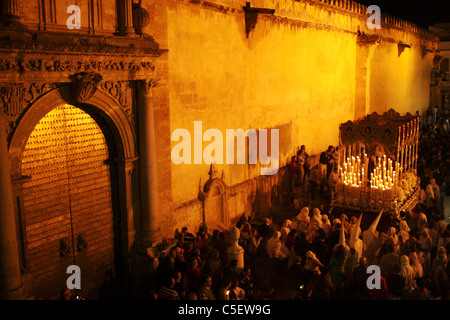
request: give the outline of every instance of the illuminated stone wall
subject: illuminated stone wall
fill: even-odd
[[[284,165],[300,144],[305,144],[310,154],[319,153],[329,145],[338,145],[338,124],[376,111],[380,113],[393,107],[402,114],[426,108],[428,101],[432,54],[422,48],[436,49],[437,43],[429,40],[415,26],[392,17],[382,16],[382,30],[369,30],[366,25],[366,7],[338,0],[335,5],[312,1],[252,1],[251,6],[276,10],[274,15],[260,14],[255,27],[247,38],[244,11],[245,1],[193,1],[173,0],[167,5],[167,39],[169,74],[170,122],[171,132],[179,128],[190,130],[193,141],[194,121],[202,121],[203,129],[217,128],[225,135],[225,129],[246,129],[280,128],[280,166]],[[173,220],[178,227],[192,215],[192,199],[196,199],[200,180],[203,185],[208,178],[209,164],[172,164],[172,197],[177,212]],[[253,165],[224,165],[215,166],[227,186],[233,186],[259,176],[259,169]],[[251,208],[250,200],[244,201],[244,205],[236,206],[236,201],[231,195],[228,209],[231,220]],[[358,30],[376,39],[358,41]],[[400,41],[408,45],[399,56],[398,45]],[[203,142],[204,149],[210,142]]]
[[[402,114],[426,108],[428,104],[432,61],[438,44],[428,34],[409,23],[383,14],[380,30],[369,30],[366,25],[366,7],[350,1],[338,0],[259,0],[251,1],[251,6],[275,10],[274,14],[259,14],[254,29],[246,35],[245,0],[142,0],[142,7],[148,11],[149,17],[144,32],[169,52],[155,61],[158,84],[154,89],[155,126],[157,134],[159,211],[161,231],[167,236],[185,223],[195,229],[199,226],[202,214],[198,191],[208,181],[209,163],[177,165],[171,162],[170,151],[178,142],[170,142],[170,134],[181,127],[190,131],[192,142],[194,121],[202,121],[203,131],[213,128],[222,131],[225,150],[225,129],[279,129],[280,167],[284,166],[300,144],[306,145],[308,153],[317,154],[330,145],[338,145],[339,124],[375,111],[380,112],[393,108]],[[24,24],[33,30],[46,30],[52,32],[89,34],[100,43],[103,36],[123,35],[121,27],[130,28],[132,15],[124,13],[123,6],[132,0],[110,1],[78,1],[81,11],[81,30],[68,31],[66,8],[73,3],[69,1],[43,0],[18,1],[18,10]],[[260,175],[260,166],[244,164],[218,164],[216,168],[217,174],[229,189],[225,195],[229,222],[241,214],[254,210],[267,211],[270,206],[272,187],[284,179],[281,174],[272,179]],[[133,196],[135,211],[139,213],[139,196]],[[399,41],[407,45],[399,55]],[[364,32],[366,36],[358,37],[358,31]],[[138,35],[131,34],[131,38],[140,39]],[[203,142],[203,150],[210,142]],[[140,177],[137,171],[133,181]],[[139,190],[135,181],[134,190]]]
[[[409,112],[413,115],[416,111],[425,112],[429,104],[429,93],[433,55],[427,53],[423,58],[423,53],[418,40],[410,36],[405,35],[412,48],[405,48],[400,54],[398,45],[390,43],[382,43],[377,46],[371,58],[370,65],[370,93],[369,106],[370,112],[375,112],[382,113],[393,108],[402,115]]]
[[[246,38],[243,11],[229,14],[204,8],[194,12],[192,7],[180,4],[169,9],[169,67],[171,115],[171,129],[185,128],[193,132],[193,120],[203,121],[203,129],[216,128],[225,133],[226,129],[246,129],[280,128],[280,159],[283,166],[299,144],[305,144],[311,153],[319,152],[328,145],[337,143],[338,124],[353,116],[355,78],[355,36],[347,32],[333,32],[276,21],[262,16],[254,31]],[[175,203],[191,199],[196,193],[200,176],[206,182],[209,164],[199,165],[172,165],[172,175],[174,180],[173,193]],[[217,165],[219,172],[224,171],[225,181],[229,186],[259,175],[257,171],[246,165]]]

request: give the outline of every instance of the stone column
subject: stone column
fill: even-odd
[[[129,158],[118,158],[114,159],[114,163],[118,170],[119,192],[120,197],[119,202],[121,214],[120,225],[121,250],[122,260],[121,271],[122,271],[124,291],[128,293],[131,285],[130,282],[130,257],[131,245],[133,244],[135,235],[135,229],[134,220],[132,175],[138,157],[133,157]]]
[[[3,14],[2,19],[5,19],[11,21],[15,21],[20,20],[19,11],[17,4],[17,0],[5,0],[1,2],[2,10]]]
[[[140,210],[141,216],[141,235],[144,247],[149,247],[163,238],[159,228],[158,191],[157,164],[157,152],[156,143],[155,124],[153,110],[152,87],[156,86],[153,80],[138,80],[136,86],[137,90],[138,110],[137,114],[138,122],[139,158],[140,201],[141,206]]]
[[[0,299],[20,299],[24,298],[23,293],[24,292],[21,278],[17,238],[15,214],[11,178],[7,142],[3,117],[0,114]]]
[[[133,2],[132,0],[121,0],[121,4],[122,8],[121,12],[122,16],[121,18],[120,35],[124,36],[128,36],[134,34],[135,34],[135,30],[133,26],[132,8]]]
[[[128,247],[125,249],[129,251],[130,245],[133,241],[135,233],[135,229],[133,217],[134,215],[133,203],[132,180],[132,174],[135,166],[135,162],[138,162],[138,157],[133,157],[125,159],[121,158],[114,159],[116,165],[118,169],[119,191],[121,195],[120,201],[121,215],[121,230],[127,230],[126,234],[122,234],[123,240],[127,243]]]

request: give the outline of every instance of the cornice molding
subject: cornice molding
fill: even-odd
[[[160,49],[158,43],[154,41],[153,37],[146,35],[139,37],[131,37],[107,35],[95,35],[75,34],[62,30],[60,32],[42,31],[19,30],[9,28],[3,26],[0,30],[0,52],[11,53],[36,54],[69,55],[107,55],[144,56],[157,57],[167,53],[168,49]]]
[[[48,58],[34,55],[18,55],[12,58],[2,57],[2,53],[0,49],[0,76],[2,72],[67,72],[71,73],[76,72],[90,72],[94,71],[98,72],[113,71],[115,72],[148,71],[154,72],[156,67],[154,61],[150,61],[139,57],[128,57],[124,60],[123,57],[107,57],[110,59],[95,59],[91,56],[89,60],[84,56],[80,55],[78,60],[69,56],[56,58],[50,54]]]

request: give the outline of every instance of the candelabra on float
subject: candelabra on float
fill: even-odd
[[[419,180],[417,176],[417,168],[419,129],[419,118],[409,114],[402,116],[391,109],[382,115],[375,113],[354,121],[349,121],[340,125],[339,162],[339,181],[336,187],[336,195],[332,205],[368,211],[378,211],[382,209],[396,212],[409,208],[417,203],[419,187]]]

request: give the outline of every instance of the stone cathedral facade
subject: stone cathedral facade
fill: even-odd
[[[82,272],[82,295],[94,298],[107,270],[113,270],[125,288],[130,287],[139,270],[134,262],[163,239],[173,237],[175,230],[187,226],[193,231],[205,223],[211,229],[230,226],[243,213],[266,214],[278,197],[289,157],[304,143],[311,155],[338,143],[339,123],[393,108],[401,114],[422,111],[430,104],[437,85],[431,80],[440,44],[436,36],[406,21],[382,14],[381,29],[369,29],[367,8],[351,0],[257,0],[248,2],[233,0],[2,0],[0,26],[0,296],[4,299],[55,299],[66,284],[68,265],[77,264]],[[224,133],[229,129],[279,129],[279,171],[274,175],[260,175],[261,164],[190,163],[174,164],[170,155],[176,142],[171,139],[173,130],[184,128],[193,132],[194,121],[202,121],[204,131],[212,127]],[[72,5],[79,7],[80,28],[72,28],[75,11],[66,10]]]

